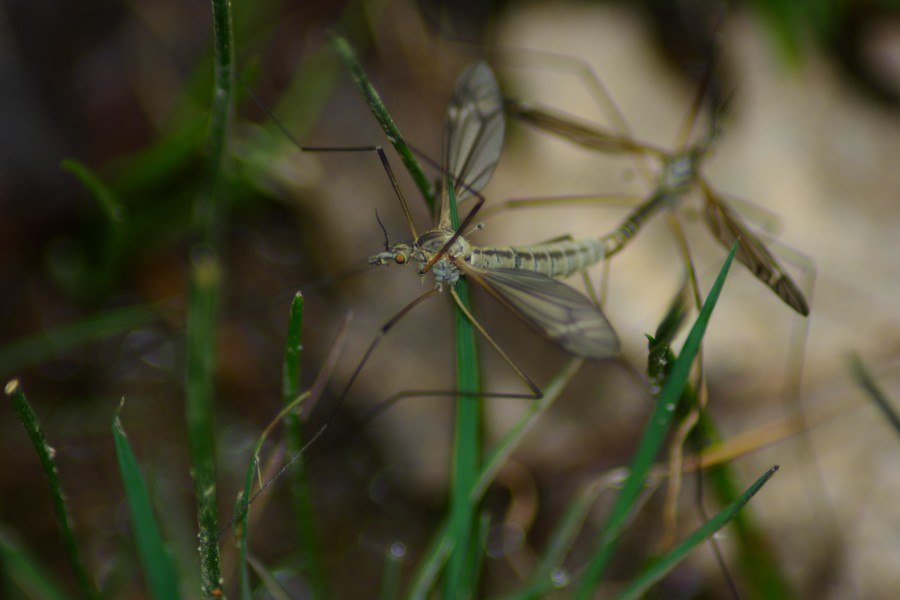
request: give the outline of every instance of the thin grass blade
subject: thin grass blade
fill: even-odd
[[[435,193],[431,183],[424,173],[387,110],[377,92],[366,75],[352,47],[344,36],[332,29],[328,35],[330,43],[350,73],[355,83],[362,93],[375,117],[398,153],[407,169],[420,191],[433,215],[436,209]]]
[[[728,523],[768,481],[779,469],[775,466],[769,470],[748,488],[741,497],[703,525],[669,553],[660,559],[649,569],[642,574],[616,596],[616,600],[629,600],[642,597],[650,588],[668,573],[690,553]]]
[[[248,562],[262,582],[265,589],[274,600],[292,600],[292,596],[281,584],[276,577],[262,562],[251,556],[249,556]]]
[[[112,430],[119,467],[129,507],[139,557],[142,567],[144,577],[152,597],[159,600],[179,598],[177,574],[170,555],[165,546],[153,512],[144,479],[119,417],[121,404],[112,423]]]
[[[584,361],[576,358],[569,361],[563,368],[544,388],[544,394],[541,399],[530,404],[529,408],[504,435],[487,455],[482,465],[480,474],[471,494],[470,500],[473,510],[481,500],[486,490],[510,455],[514,452],[525,436],[559,397],[577,373]],[[408,597],[416,599],[427,597],[433,587],[440,572],[446,562],[454,543],[449,525],[449,520],[445,520],[437,531],[418,568]]]
[[[379,600],[398,600],[400,597],[400,583],[402,566],[406,555],[406,549],[404,545],[400,543],[394,543],[385,554],[385,565],[382,578],[379,596]]]
[[[315,520],[305,461],[301,457],[296,459],[288,476],[294,522],[298,537],[299,548],[305,559],[303,573],[309,584],[314,597],[326,597],[326,578],[321,559],[321,550],[316,533]],[[291,405],[300,394],[300,359],[302,347],[303,297],[299,292],[291,303],[287,332],[282,373],[282,402],[284,406]],[[304,445],[302,434],[300,416],[294,411],[286,417],[285,424],[289,456],[298,456]]]
[[[158,305],[138,305],[97,313],[81,321],[62,326],[48,332],[35,335],[13,342],[0,349],[0,377],[11,375],[28,366],[36,365],[51,359],[61,352],[97,341],[109,336],[149,324],[158,319],[161,311]]]
[[[17,416],[24,427],[37,453],[49,486],[56,521],[59,528],[66,556],[75,577],[82,596],[86,598],[96,598],[97,594],[84,566],[75,541],[72,524],[54,459],[55,451],[48,443],[43,433],[38,420],[22,389],[18,380],[14,379],[5,384],[5,393],[10,400]]]
[[[214,427],[214,391],[215,333],[220,293],[220,269],[217,257],[212,251],[204,248],[199,251],[193,262],[187,333],[186,421],[188,433],[192,473],[198,510],[199,544],[201,567],[201,585],[204,596],[211,597],[221,586],[218,540],[218,516],[216,470],[216,449]]]
[[[2,590],[6,590],[12,593],[14,589],[18,589],[28,598],[35,600],[66,600],[70,597],[54,579],[41,565],[20,543],[11,532],[4,525],[0,525],[0,568],[2,568]]]
[[[599,539],[599,548],[591,559],[577,589],[577,598],[589,598],[600,580],[613,553],[617,539],[627,523],[643,489],[645,480],[660,449],[677,408],[678,402],[687,383],[693,362],[697,355],[706,329],[738,247],[735,242],[674,365],[669,378],[661,393],[655,409],[649,421],[630,469],[630,475],[618,497]]]
[[[775,556],[763,528],[759,526],[752,512],[738,512],[731,522],[730,539],[736,550],[735,562],[744,575],[743,579],[751,597],[775,600],[790,600],[798,595],[792,590],[785,572],[785,565],[779,562]],[[725,463],[707,471],[704,480],[719,505],[728,505],[738,500],[741,492],[738,482],[740,478],[729,464]],[[703,411],[697,426],[698,437],[716,444],[721,438],[708,413]]]

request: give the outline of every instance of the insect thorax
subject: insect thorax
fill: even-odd
[[[665,161],[661,175],[660,188],[674,192],[691,187],[696,179],[699,164],[702,153],[701,149],[694,149],[689,151],[678,154]]]
[[[431,270],[435,278],[435,285],[438,289],[442,289],[444,284],[452,286],[456,284],[461,274],[460,270],[454,263],[452,259],[460,259],[465,260],[471,253],[471,248],[469,244],[463,237],[459,236],[445,254],[432,266]],[[440,251],[453,235],[454,231],[450,229],[437,229],[426,232],[417,239],[414,245],[417,251],[413,253],[413,258],[420,263],[420,270]]]
[[[454,231],[447,229],[437,229],[429,231],[422,235],[413,243],[400,243],[392,245],[384,251],[369,258],[369,263],[373,265],[383,265],[393,262],[397,264],[406,264],[411,261],[418,264],[420,272],[453,236]],[[434,275],[436,288],[442,289],[445,284],[452,286],[457,282],[461,274],[459,268],[454,264],[453,259],[465,260],[471,253],[471,247],[467,241],[460,236],[455,241],[446,254],[433,264],[430,270]]]

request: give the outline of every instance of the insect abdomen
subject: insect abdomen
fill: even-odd
[[[485,269],[515,269],[539,273],[555,278],[563,278],[585,269],[603,259],[603,248],[599,240],[590,239],[575,241],[564,241],[530,246],[510,247],[472,247],[472,253],[468,261],[473,267]]]

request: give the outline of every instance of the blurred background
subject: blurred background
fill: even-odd
[[[727,438],[779,421],[799,402],[807,410],[813,430],[755,451],[733,463],[748,483],[774,463],[783,469],[750,506],[796,597],[894,598],[900,586],[898,435],[852,381],[847,356],[856,351],[888,394],[897,397],[900,342],[900,168],[900,14],[887,2],[840,3],[694,2],[415,3],[395,1],[345,3],[234,3],[236,60],[243,81],[304,145],[340,147],[388,144],[324,36],[336,24],[348,35],[402,133],[422,153],[439,161],[444,114],[457,75],[475,57],[490,60],[506,93],[610,126],[608,111],[562,55],[582,61],[603,81],[637,139],[675,149],[702,71],[713,60],[719,134],[704,170],[708,179],[767,240],[810,299],[811,317],[802,319],[736,264],[713,319],[704,352],[711,414]],[[182,565],[195,564],[195,524],[183,413],[184,297],[192,242],[191,205],[201,189],[212,69],[209,6],[166,1],[131,3],[56,3],[37,0],[0,6],[2,132],[0,154],[0,369],[5,378],[19,377],[52,443],[89,570],[111,597],[142,597],[109,429],[114,409],[124,397],[123,419]],[[301,153],[240,86],[229,155],[228,215],[221,232],[226,271],[219,340],[217,410],[224,522],[254,441],[280,408],[280,370],[288,303],[297,289],[306,297],[302,384],[311,385],[348,313],[353,317],[337,368],[309,423],[311,432],[326,419],[379,327],[426,288],[409,268],[369,269],[365,260],[385,243],[376,210],[392,242],[410,235],[386,175],[374,153]],[[446,507],[453,407],[450,398],[410,399],[370,421],[366,413],[400,390],[444,390],[453,388],[452,313],[446,293],[412,312],[389,333],[338,410],[336,420],[310,454],[316,509],[337,597],[366,597],[379,579],[385,548],[402,541],[413,565]],[[605,287],[605,311],[624,343],[622,362],[588,365],[515,455],[516,484],[535,491],[525,545],[539,550],[579,486],[629,460],[652,404],[635,375],[646,370],[646,342],[684,278],[685,268],[665,219],[658,219],[613,261]],[[628,158],[603,156],[510,122],[503,158],[485,194],[489,200],[574,194],[644,194],[649,188]],[[63,581],[70,582],[39,464],[10,409],[0,412],[0,522]],[[522,244],[607,233],[629,210],[622,207],[547,207],[496,213],[471,240],[479,244]],[[476,312],[503,348],[540,385],[560,370],[567,357],[485,295],[475,294]],[[284,491],[276,484],[260,503],[250,549],[273,568],[299,559],[284,526]],[[704,547],[657,592],[667,598],[723,598],[727,582],[711,551]],[[686,202],[683,216],[702,289],[707,291],[726,254],[704,228],[695,202]],[[488,440],[498,437],[528,401],[485,400]],[[497,392],[525,391],[513,374],[485,345],[485,388]],[[659,519],[644,516],[625,540],[639,558],[660,541]],[[387,151],[421,233],[432,220],[392,150]],[[501,557],[487,571],[486,596],[515,588],[515,567]],[[510,482],[487,498],[499,513],[516,494]],[[684,495],[684,533],[696,527],[694,499]],[[84,184],[93,175],[108,193],[99,200]],[[635,563],[624,556],[613,575],[627,579]],[[701,119],[694,138],[706,136],[709,120]],[[589,533],[576,550],[591,549]]]

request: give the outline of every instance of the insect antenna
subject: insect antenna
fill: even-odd
[[[388,251],[390,246],[389,241],[388,235],[385,227],[378,214],[377,207],[375,211],[376,220],[378,223],[383,233],[384,237],[384,247],[385,251]]]

